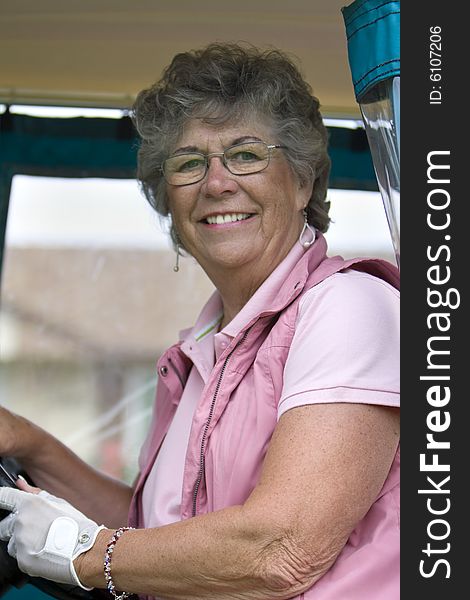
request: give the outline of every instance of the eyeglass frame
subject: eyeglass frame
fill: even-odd
[[[233,173],[227,164],[225,154],[229,150],[250,143],[248,140],[225,148],[223,152],[215,152],[206,154],[197,151],[193,152],[184,152],[180,154],[174,154],[165,159],[159,168],[167,184],[176,187],[181,187],[198,183],[204,179],[209,169],[209,161],[211,157],[218,156],[222,158],[222,163],[227,170],[233,175],[238,176],[243,176],[250,175],[262,172],[269,166],[273,149],[286,149],[287,146],[279,144],[268,144],[261,140],[252,140],[252,143],[261,143],[265,145],[268,151],[268,163],[260,170],[247,173]],[[170,183],[166,178],[164,168],[166,161],[171,158],[179,156],[184,156],[185,154],[198,155],[204,158],[205,162],[205,168],[204,173],[201,178],[189,183],[178,184]]]

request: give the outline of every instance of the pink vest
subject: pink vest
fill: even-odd
[[[304,292],[333,274],[348,268],[367,272],[386,281],[395,287],[399,288],[399,274],[397,269],[388,262],[376,259],[357,259],[345,260],[338,256],[327,259],[325,238],[319,234],[317,241],[302,257],[286,279],[274,305],[268,307],[248,324],[234,339],[217,360],[194,415],[186,457],[183,485],[181,520],[244,503],[258,482],[262,463],[272,434],[277,422],[277,410],[283,383],[283,372],[293,335],[299,302]],[[177,407],[192,364],[179,348],[180,344],[175,344],[164,353],[157,363],[159,377],[158,381],[155,407],[158,418],[153,421],[149,441],[129,513],[129,525],[136,527],[143,527],[141,501],[142,489]],[[398,464],[396,460],[379,497],[398,485]],[[313,595],[308,591],[299,598],[318,598],[322,600],[343,598],[356,599],[355,595],[336,595]],[[314,587],[316,592],[328,572]],[[385,595],[376,597],[389,598]]]

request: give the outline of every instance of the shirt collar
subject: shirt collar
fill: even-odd
[[[292,276],[297,264],[305,254],[306,251],[297,241],[287,255],[262,284],[234,318],[226,325],[222,331],[216,332],[223,317],[223,306],[219,292],[215,290],[203,308],[194,326],[180,332],[181,348],[194,362],[194,351],[196,347],[206,350],[203,354],[207,355],[206,344],[215,344],[216,355],[220,346],[234,337],[251,321],[268,308],[277,303],[281,290],[288,279]],[[320,260],[326,250],[326,244],[322,235],[317,231],[317,242],[308,250],[309,254],[313,252],[315,260]]]

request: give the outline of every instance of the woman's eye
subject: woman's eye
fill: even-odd
[[[177,171],[179,172],[183,172],[197,169],[204,165],[204,160],[199,158],[195,158],[185,161],[179,165]]]
[[[250,161],[256,161],[260,160],[259,156],[255,153],[250,151],[239,151],[230,156],[230,160],[241,161],[241,162]]]

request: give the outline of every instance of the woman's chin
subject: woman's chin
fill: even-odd
[[[226,243],[220,244],[215,247],[198,260],[203,267],[207,272],[216,271],[225,269],[229,271],[246,268],[252,268],[252,265],[259,262],[262,256],[262,252],[256,253],[253,248],[241,248],[235,244]]]

